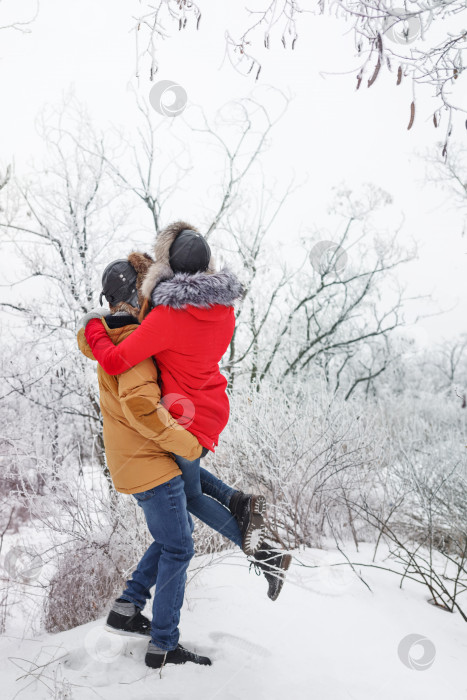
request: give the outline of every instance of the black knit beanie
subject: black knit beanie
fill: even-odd
[[[169,251],[169,264],[174,272],[186,272],[190,273],[201,272],[207,270],[211,256],[211,251],[209,245],[201,234],[189,229],[184,229],[178,234]]]

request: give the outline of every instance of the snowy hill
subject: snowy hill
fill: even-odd
[[[213,659],[212,667],[168,666],[161,672],[147,669],[143,663],[147,641],[120,636],[103,631],[103,619],[54,635],[44,634],[36,638],[2,637],[0,669],[3,699],[110,700],[215,700],[289,700],[313,698],[317,700],[426,700],[445,697],[456,700],[467,697],[465,662],[467,655],[467,626],[460,617],[429,606],[425,589],[409,580],[401,591],[396,575],[363,566],[360,570],[371,591],[346,567],[329,568],[326,563],[344,561],[337,551],[309,550],[297,553],[280,597],[274,604],[267,598],[265,578],[253,575],[241,553],[229,553],[192,561],[192,572],[202,563],[212,562],[196,574],[189,585],[182,614],[182,644]],[[363,546],[362,551],[352,554],[353,562],[371,562],[372,548]],[[428,640],[424,649],[408,637],[417,634]],[[424,670],[412,668],[419,661]]]

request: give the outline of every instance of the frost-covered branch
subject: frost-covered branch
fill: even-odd
[[[276,44],[292,50],[300,39],[300,31],[306,35],[305,22],[313,15],[331,14],[351,25],[354,36],[356,54],[360,64],[355,68],[356,88],[360,88],[365,77],[367,87],[371,87],[385,69],[395,74],[395,85],[399,85],[406,77],[412,82],[413,98],[407,110],[407,128],[411,129],[418,114],[415,91],[416,86],[429,86],[437,103],[431,115],[435,128],[445,123],[442,156],[446,157],[453,126],[451,120],[456,110],[467,111],[452,95],[452,91],[464,70],[467,45],[467,10],[463,0],[402,0],[400,8],[385,0],[374,0],[370,3],[359,0],[320,0],[313,9],[306,8],[295,0],[264,0],[261,6],[252,11],[246,8],[247,16],[244,21],[244,30],[234,34],[230,28],[225,29],[226,55],[236,70],[258,79],[262,66],[259,48],[264,46],[267,50]],[[196,4],[187,0],[159,0],[155,5],[147,1],[145,9],[137,19],[135,29],[139,46],[143,33],[145,49],[137,49],[138,65],[142,56],[148,56],[150,65],[149,73],[152,81],[158,68],[156,55],[159,41],[170,37],[173,29],[199,28],[202,11]]]

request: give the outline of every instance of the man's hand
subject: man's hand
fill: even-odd
[[[106,316],[110,313],[109,309],[106,309],[102,307],[97,308],[93,309],[86,313],[81,319],[78,326],[78,332],[82,328],[86,328],[87,323],[91,320],[95,318],[100,319],[105,316]]]

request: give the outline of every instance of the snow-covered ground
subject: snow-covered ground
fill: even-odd
[[[366,567],[359,569],[372,592],[346,567],[329,568],[327,562],[343,561],[337,551],[309,550],[297,553],[280,597],[274,604],[266,597],[266,581],[250,572],[242,553],[216,555],[214,562],[195,575],[188,587],[181,620],[182,643],[188,648],[212,657],[212,667],[168,666],[161,672],[147,669],[143,663],[147,641],[110,634],[103,629],[103,619],[54,635],[16,637],[10,634],[0,640],[1,699],[17,699],[136,700],[289,700],[315,698],[319,700],[427,700],[444,697],[456,700],[467,697],[465,662],[467,655],[467,625],[457,613],[453,615],[427,604],[427,590],[408,580],[401,591],[396,575]],[[370,562],[372,550],[369,545],[351,556],[352,562]],[[418,646],[409,635],[416,635],[427,640]],[[299,564],[320,565],[315,570]],[[194,560],[192,570],[204,562]],[[410,668],[421,664],[424,669]]]

